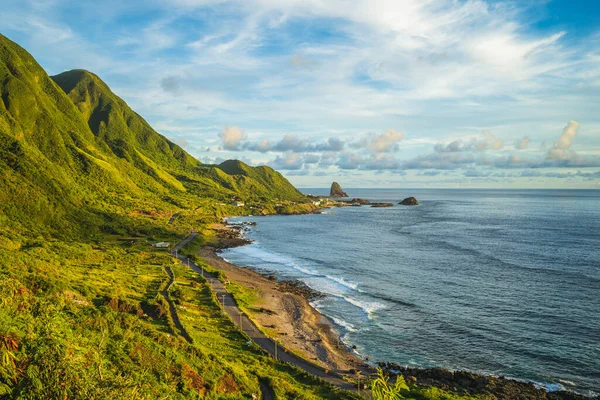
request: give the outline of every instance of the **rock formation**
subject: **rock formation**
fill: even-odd
[[[350,200],[350,204],[351,203],[355,204],[354,203],[363,205],[367,205],[370,204],[370,201],[366,199],[358,198],[352,198],[354,199]]]
[[[371,203],[371,207],[379,208],[384,207],[392,207],[395,205],[392,203]]]
[[[409,197],[407,198],[406,198],[400,202],[398,204],[410,206],[416,205],[420,205],[415,197]]]
[[[330,194],[329,197],[336,198],[344,198],[349,197],[342,189],[340,185],[336,182],[333,182],[330,190]]]

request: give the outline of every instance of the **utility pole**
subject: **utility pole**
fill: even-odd
[[[175,249],[175,256],[177,260],[178,258],[178,251],[179,250]]]

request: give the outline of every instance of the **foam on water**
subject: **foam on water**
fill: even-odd
[[[326,279],[327,278],[336,282],[342,285],[354,290],[359,291],[358,286],[356,283],[348,281],[341,277],[337,277],[329,275],[326,275]]]
[[[376,311],[386,308],[384,304],[372,301],[363,301],[355,299],[351,297],[345,296],[341,296],[345,301],[359,308],[365,312],[371,320],[373,316],[372,314]]]
[[[315,269],[300,265],[300,261],[290,257],[267,250],[254,243],[247,246],[227,250],[231,253],[241,254],[246,257],[266,263],[272,268],[278,266],[281,268],[289,270],[290,268],[301,273],[306,276],[299,278],[311,288],[320,292],[340,299],[358,308],[366,314],[370,320],[373,318],[373,313],[379,310],[386,308],[385,304],[376,301],[371,298],[367,300],[363,299],[357,299],[349,293],[364,293],[358,288],[358,284],[347,280],[342,277],[318,273]]]
[[[335,324],[341,327],[347,331],[348,332],[357,332],[357,330],[355,326],[350,323],[339,318],[333,317],[331,317]]]
[[[363,292],[358,288],[358,284],[347,280],[342,277],[325,274],[320,273],[314,269],[301,264],[302,261],[264,249],[255,242],[247,246],[227,250],[221,257],[230,263],[227,254],[238,254],[256,260],[260,260],[263,265],[266,263],[270,267],[288,269],[292,269],[299,272],[308,277],[322,278],[320,283],[311,279],[309,286],[326,294],[340,295],[347,289],[358,292]],[[334,287],[325,281],[333,282],[336,286],[343,287],[341,291],[339,287]]]

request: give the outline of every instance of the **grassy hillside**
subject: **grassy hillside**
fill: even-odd
[[[269,200],[273,199],[280,200],[305,201],[306,197],[295,188],[278,172],[267,166],[251,167],[238,160],[228,160],[218,165],[218,168],[234,179],[236,184],[235,189],[242,193],[252,193],[265,200]]]
[[[243,213],[271,213],[275,211],[273,205],[282,200],[289,202],[306,202],[305,198],[281,175],[266,167],[252,168],[244,164],[237,172],[200,163],[175,144],[155,131],[104,83],[94,74],[81,70],[68,71],[51,78],[24,49],[0,35],[0,80],[2,84],[0,110],[0,215],[18,226],[35,234],[45,232],[55,235],[89,235],[98,229],[104,232],[120,231],[131,224],[131,213],[150,212],[167,213],[183,209],[194,209],[201,205],[201,199],[212,199],[220,204],[229,204],[233,198],[259,204]]]
[[[111,91],[109,87],[95,75],[87,71],[81,70],[72,70],[52,77],[79,109],[97,139],[98,143],[107,144],[114,155],[127,160],[142,169],[153,170],[156,166],[173,170],[189,170],[200,165],[198,161],[185,152],[182,148],[167,139],[153,130],[147,122]],[[155,164],[154,168],[148,166],[146,162],[149,158]]]
[[[273,361],[252,344],[223,316],[204,279],[175,262],[166,252],[155,251],[149,244],[159,240],[178,241],[192,228],[200,228],[231,213],[273,213],[278,202],[305,207],[307,200],[277,172],[267,168],[254,168],[241,164],[239,172],[202,164],[152,128],[94,74],[76,69],[51,78],[26,51],[0,34],[0,398],[99,398],[250,398],[266,386],[279,398],[352,398],[292,368]],[[189,338],[175,327],[167,301],[175,301]],[[164,297],[168,268],[175,274],[175,284]],[[229,205],[232,199],[246,200],[249,206],[242,209]]]
[[[3,243],[12,247],[12,251],[0,252],[0,394],[9,398],[82,399],[231,398],[248,398],[260,392],[260,381],[267,385],[281,398],[351,398],[291,367],[277,363],[254,346],[247,344],[247,340],[222,313],[205,280],[182,265],[175,263],[166,252],[152,251],[145,240],[132,243],[104,237],[98,245],[57,241],[17,242]],[[177,303],[179,315],[192,339],[190,344],[173,325],[165,299],[160,293],[167,280],[165,268],[171,268],[175,276],[175,283],[168,296]]]

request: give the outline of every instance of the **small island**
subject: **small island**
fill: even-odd
[[[397,204],[409,206],[414,206],[419,205],[419,203],[415,197],[410,197],[406,198]]]

